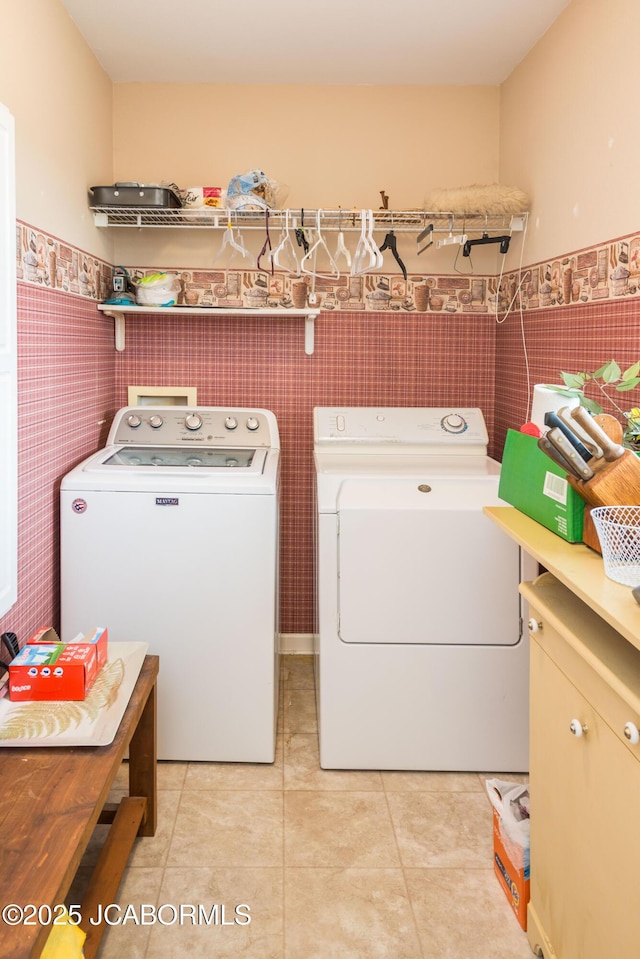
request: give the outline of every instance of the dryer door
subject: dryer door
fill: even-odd
[[[521,641],[520,599],[518,589],[520,578],[520,549],[481,512],[484,505],[506,505],[497,497],[497,477],[455,478],[421,482],[419,478],[346,480],[338,497],[339,636],[346,643],[510,646]]]

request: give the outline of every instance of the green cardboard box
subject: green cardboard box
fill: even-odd
[[[581,542],[583,535],[583,521],[585,502],[569,484],[566,478],[566,473],[539,449],[535,437],[515,430],[508,430],[503,456],[499,486],[499,496],[504,500],[569,542]]]

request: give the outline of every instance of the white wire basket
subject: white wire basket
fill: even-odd
[[[633,587],[640,586],[640,506],[605,506],[591,509],[591,513],[601,546],[605,573],[607,577],[619,583]]]

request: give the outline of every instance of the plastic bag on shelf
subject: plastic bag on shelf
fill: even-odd
[[[287,192],[286,187],[269,178],[264,172],[258,169],[253,169],[244,174],[235,176],[230,181],[227,188],[226,205],[228,209],[237,210],[263,210],[277,208],[282,204]]]
[[[159,272],[142,277],[136,281],[136,302],[140,305],[159,307],[175,305],[180,289],[180,284],[177,274],[172,273]]]

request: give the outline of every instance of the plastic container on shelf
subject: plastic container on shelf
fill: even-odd
[[[180,283],[177,274],[160,272],[143,277],[136,282],[136,301],[138,305],[158,307],[172,306],[176,304],[177,298],[180,291]]]
[[[640,586],[640,506],[615,505],[592,508],[591,514],[600,542],[606,576],[618,583],[633,587]]]

